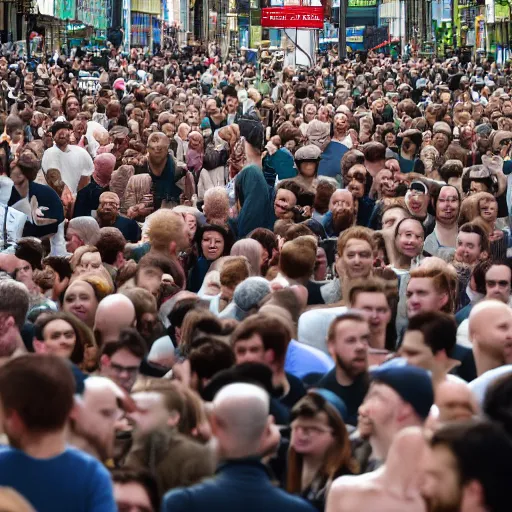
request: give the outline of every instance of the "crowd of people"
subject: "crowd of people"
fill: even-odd
[[[397,58],[371,53],[340,62],[334,53],[319,55],[312,69],[295,69],[265,55],[256,67],[242,55],[221,60],[214,47],[188,55],[163,50],[152,57],[134,49],[127,55],[111,50],[107,68],[96,69],[89,55],[54,57],[32,68],[24,61],[1,57],[2,101],[0,149],[0,509],[12,512],[79,512],[310,511],[505,512],[512,508],[507,486],[512,469],[512,283],[511,236],[512,116],[511,67],[487,61],[464,63],[451,59]],[[82,88],[79,82],[86,74],[99,79],[97,91]]]

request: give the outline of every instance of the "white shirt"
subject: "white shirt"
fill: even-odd
[[[79,182],[82,176],[91,176],[94,170],[94,164],[89,154],[85,149],[75,145],[68,145],[65,151],[61,151],[57,146],[53,146],[45,151],[42,160],[42,168],[45,173],[50,169],[58,169],[61,173],[61,177],[64,182],[69,188],[72,194],[76,195]]]
[[[11,248],[22,236],[23,230],[27,219],[26,215],[10,207],[6,209],[6,205],[0,203],[0,251],[7,250],[4,246],[4,235],[3,230],[4,222],[4,218],[7,212],[6,232],[7,230],[7,243]]]

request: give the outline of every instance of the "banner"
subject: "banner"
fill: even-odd
[[[261,18],[261,27],[286,28],[310,28],[323,29],[324,8],[322,6],[316,7],[292,6],[286,6],[282,8],[263,8]]]
[[[348,0],[348,6],[349,8],[368,7],[376,7],[377,5],[377,0]]]

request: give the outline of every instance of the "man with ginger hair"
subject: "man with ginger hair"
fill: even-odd
[[[204,194],[203,212],[206,218],[206,223],[224,226],[227,225],[229,214],[229,199],[225,188],[219,186],[208,189]]]
[[[178,253],[188,247],[189,242],[187,225],[181,215],[167,209],[161,209],[150,215],[147,220],[148,224],[148,232],[149,242],[151,247],[150,252],[160,254],[178,261]]]

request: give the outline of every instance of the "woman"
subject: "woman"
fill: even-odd
[[[40,353],[56,355],[70,360],[77,365],[81,365],[84,359],[84,343],[81,337],[80,330],[78,324],[79,320],[74,316],[68,313],[62,312],[57,312],[53,313],[46,313],[39,316],[35,323],[34,346],[35,353]]]
[[[230,245],[230,237],[228,232],[223,227],[215,225],[205,225],[196,233],[196,240],[198,248],[199,256],[196,263],[190,272],[189,276],[187,289],[195,293],[199,291],[211,264],[222,256],[229,254]]]
[[[101,277],[91,274],[84,274],[71,283],[65,292],[62,310],[72,314],[87,325],[91,330],[94,326],[94,321],[97,308],[100,301],[112,291],[107,281]]]
[[[291,414],[291,436],[288,460],[287,492],[299,494],[308,501],[320,511],[324,511],[326,495],[333,480],[339,476],[358,472],[357,464],[352,455],[350,442],[343,417],[347,415],[347,408],[343,401],[333,393],[324,389],[315,389],[308,392],[293,408]]]

